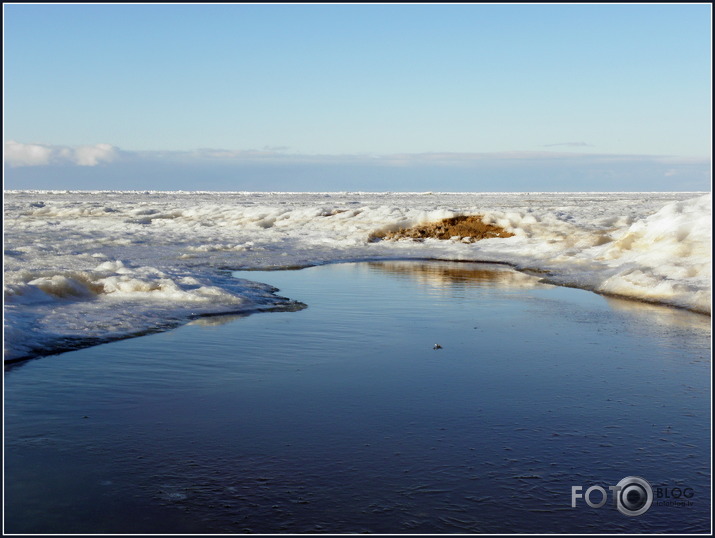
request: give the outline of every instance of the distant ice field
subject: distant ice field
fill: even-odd
[[[289,299],[278,296],[270,286],[230,276],[234,269],[281,269],[347,261],[426,258],[502,262],[541,276],[547,282],[684,308],[707,314],[711,312],[711,194],[695,193],[310,193],[107,191],[5,191],[4,291],[5,295],[5,360],[14,360],[165,329],[202,315],[301,307]],[[462,238],[371,242],[375,233],[459,215],[477,214],[515,234],[512,238],[488,239],[469,244]]]

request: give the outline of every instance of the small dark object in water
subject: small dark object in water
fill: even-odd
[[[435,350],[442,349],[442,346],[439,344],[435,344],[433,348]]]

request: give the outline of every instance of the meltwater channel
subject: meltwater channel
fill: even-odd
[[[10,365],[5,374],[5,533],[349,533],[710,532],[710,317],[686,311],[603,297],[587,291],[549,286],[532,277],[495,264],[389,261],[325,265],[296,271],[240,272],[234,276],[275,285],[281,294],[309,305],[301,311],[203,318],[174,330]],[[572,486],[613,485],[626,476],[640,476],[662,493],[690,488],[689,504],[657,502],[642,516],[626,517],[609,502],[595,509],[580,500],[572,507]]]

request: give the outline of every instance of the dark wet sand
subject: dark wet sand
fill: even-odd
[[[338,265],[283,272],[247,272],[238,276],[277,285],[282,294],[310,305],[304,311],[203,319],[180,329],[30,361],[7,370],[5,377],[5,533],[489,533],[710,532],[710,317],[603,297],[588,292],[540,285],[535,279],[498,266],[449,263],[386,262]],[[654,506],[643,516],[625,517],[609,503],[600,509],[571,505],[571,486],[613,485],[629,474],[644,477],[655,487],[691,487],[691,506]]]

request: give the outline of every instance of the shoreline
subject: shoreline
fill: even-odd
[[[388,261],[423,262],[444,262],[469,264],[471,263],[501,265],[531,276],[540,276],[544,278],[543,282],[554,286],[587,291],[601,296],[624,300],[683,311],[710,317],[712,312],[662,301],[597,290],[588,287],[551,280],[544,276],[552,273],[550,271],[532,267],[524,267],[519,264],[507,261],[496,261],[492,259],[479,259],[419,257],[379,257],[375,258],[366,258],[328,261],[313,264],[282,266],[258,267],[240,267],[236,268],[222,267],[223,270],[249,272],[296,271],[307,268],[346,263],[364,263]]]
[[[339,260],[299,266],[262,268],[258,267],[246,268],[221,268],[221,270],[236,272],[270,272],[293,271],[331,265],[350,264],[367,264],[377,262],[438,263],[442,262],[451,263],[489,265],[506,267],[523,274],[540,278],[540,282],[558,287],[586,291],[600,296],[686,312],[702,316],[711,317],[711,313],[667,303],[594,290],[583,287],[553,281],[544,275],[549,275],[548,271],[532,268],[524,268],[509,262],[489,260],[476,260],[440,258],[409,258],[396,257],[392,258],[379,258],[352,260]],[[199,319],[234,315],[246,316],[263,313],[296,311],[309,306],[290,298],[275,296],[275,297],[289,302],[267,307],[254,307],[225,311],[207,312],[188,316],[172,326],[151,328],[135,334],[128,334],[106,339],[96,338],[64,338],[71,343],[58,346],[44,353],[4,359],[4,366],[9,367],[36,359],[78,350],[127,339],[138,338],[148,335],[171,331]],[[255,281],[260,284],[271,284]]]

